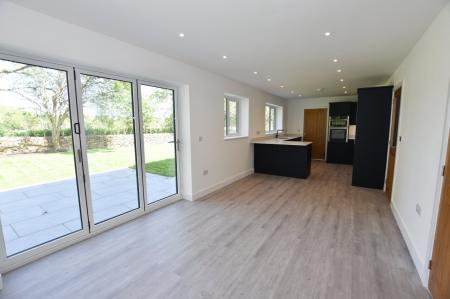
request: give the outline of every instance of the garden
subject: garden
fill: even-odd
[[[70,110],[66,72],[5,61],[0,61],[0,190],[9,189],[71,178],[75,175],[71,117],[77,114]],[[88,161],[90,174],[125,168],[135,168],[134,131],[131,83],[92,76],[81,75],[82,107],[84,118]],[[171,90],[150,87],[141,91],[142,97],[143,132],[145,149],[145,172],[168,177],[175,177],[175,158],[173,138],[173,95]]]

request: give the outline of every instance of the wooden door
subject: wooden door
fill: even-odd
[[[303,137],[304,141],[308,141],[312,142],[312,159],[325,159],[326,130],[327,126],[327,109],[304,109],[304,120]]]
[[[386,192],[389,202],[391,199],[392,193],[392,189],[394,177],[394,169],[396,157],[397,142],[398,136],[398,130],[400,111],[401,91],[401,87],[395,91],[392,106],[392,110],[391,123],[392,123],[390,135],[391,137],[389,145],[388,167],[387,171],[386,184]]]
[[[446,299],[450,298],[450,216],[450,175],[449,171],[450,155],[450,148],[447,149],[446,164],[447,166],[444,173],[443,184],[441,194],[440,205],[439,209],[435,236],[430,275],[429,284],[429,288],[434,299]],[[449,143],[450,141],[450,133],[449,135]]]

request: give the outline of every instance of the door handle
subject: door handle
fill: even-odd
[[[167,143],[175,143],[176,149],[178,152],[180,149],[180,139],[175,140],[177,141],[170,141]]]
[[[75,135],[76,134],[80,134],[80,126],[78,122],[76,123],[74,123],[73,127]]]
[[[81,149],[78,149],[77,152],[78,159],[81,164],[82,161],[82,154]]]

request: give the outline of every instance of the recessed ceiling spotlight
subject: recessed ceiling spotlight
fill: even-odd
[[[346,86],[341,87],[344,89],[346,89]]]
[[[302,97],[302,94],[298,94],[298,97]]]
[[[254,71],[253,74],[256,75],[259,73],[256,71]]]
[[[342,78],[341,77],[340,82],[344,82],[344,79]]]
[[[338,61],[338,59],[336,58],[332,60],[334,61],[333,62],[337,63]]]
[[[271,80],[271,78],[267,78],[267,81],[270,82]]]
[[[185,34],[181,32],[178,34],[180,38],[186,37],[185,36]]]
[[[331,32],[325,32],[324,35],[328,37],[331,36]]]
[[[324,90],[324,88],[317,88],[316,91],[320,92]]]
[[[289,92],[292,94],[294,94],[294,91],[292,90]]]
[[[346,89],[344,92],[344,94],[347,94],[348,93]]]
[[[226,55],[223,55],[222,57],[224,60],[228,58]]]
[[[280,88],[284,88],[284,85],[280,85]]]
[[[340,73],[342,72],[342,69],[337,69],[337,72]]]

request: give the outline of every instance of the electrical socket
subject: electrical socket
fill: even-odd
[[[209,172],[207,168],[206,170],[203,170],[203,175],[208,175]]]
[[[421,215],[422,209],[420,205],[418,204],[416,204],[416,212],[420,217]]]

